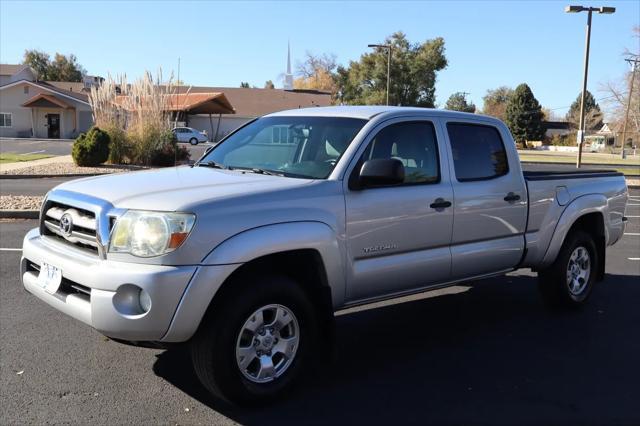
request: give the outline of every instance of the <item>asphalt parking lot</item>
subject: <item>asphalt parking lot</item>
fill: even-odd
[[[535,274],[524,271],[428,295],[423,294],[392,303],[338,315],[337,359],[329,368],[319,369],[287,400],[258,409],[237,409],[210,398],[196,380],[186,352],[178,348],[166,351],[129,347],[108,340],[93,330],[38,301],[22,289],[18,274],[21,240],[27,230],[37,225],[35,221],[0,221],[0,424],[66,423],[81,424],[312,424],[594,424],[640,424],[640,308],[640,190],[633,190],[626,215],[630,218],[625,237],[607,252],[607,278],[596,287],[589,303],[583,310],[567,313],[547,312],[537,295]]]

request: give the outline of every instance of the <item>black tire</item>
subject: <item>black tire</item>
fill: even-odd
[[[245,405],[266,402],[280,397],[287,393],[301,377],[307,364],[311,363],[316,346],[320,337],[317,318],[313,306],[300,286],[289,278],[281,276],[246,276],[229,284],[234,287],[229,289],[207,314],[191,343],[192,362],[198,378],[208,391],[216,396],[231,402]],[[242,327],[255,311],[262,307],[273,304],[285,306],[294,314],[299,326],[299,339],[294,357],[286,370],[278,377],[267,383],[255,383],[245,377],[236,360],[236,346]]]
[[[191,143],[189,144],[196,146],[194,145],[198,145],[199,142],[197,138],[191,138],[189,142]]]
[[[538,284],[540,292],[545,303],[552,308],[576,308],[585,304],[591,294],[596,279],[600,261],[593,237],[584,231],[577,230],[572,232],[567,236],[555,261],[549,268],[539,272]],[[579,291],[572,291],[568,276],[572,254],[581,247],[587,251],[589,258],[589,263],[588,267],[589,273],[588,279],[582,280],[584,287]]]

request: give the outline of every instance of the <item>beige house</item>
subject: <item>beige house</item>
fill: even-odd
[[[1,65],[0,72],[3,83],[0,87],[0,137],[34,138],[74,138],[91,127],[93,121],[91,110],[86,92],[69,90],[58,87],[55,82],[45,82],[37,81],[29,67],[8,65]],[[14,71],[14,75],[7,75]]]

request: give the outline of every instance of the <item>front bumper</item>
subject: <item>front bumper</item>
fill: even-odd
[[[53,307],[89,325],[107,336],[119,339],[135,341],[159,341],[167,334],[182,298],[199,266],[167,266],[127,263],[104,260],[40,235],[38,229],[33,229],[24,238],[21,265],[22,282],[26,290]],[[140,314],[131,314],[118,305],[118,300],[122,300],[122,292],[133,285],[145,290],[151,297],[151,306],[148,311]],[[34,268],[43,262],[55,266],[62,270],[63,283],[55,294],[50,294],[38,284],[38,271]]]

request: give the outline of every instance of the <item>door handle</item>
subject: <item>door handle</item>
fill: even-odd
[[[447,201],[442,198],[437,198],[431,205],[430,203],[430,207],[434,209],[441,209],[450,207],[453,204],[449,201]]]
[[[519,195],[514,193],[515,192],[509,192],[504,198],[504,200],[511,203],[512,202],[514,202],[520,200],[520,196]]]

